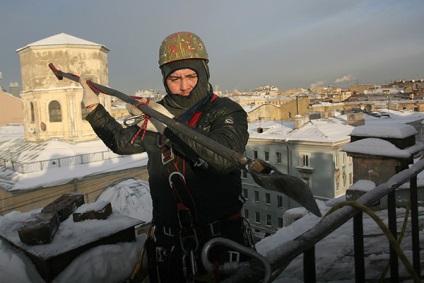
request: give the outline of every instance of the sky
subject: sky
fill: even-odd
[[[297,1],[283,0],[256,1],[252,0],[238,1],[215,0],[147,1],[129,0],[123,1],[101,0],[79,1],[32,0],[0,1],[0,22],[1,26],[0,59],[1,85],[8,91],[10,82],[17,82],[21,85],[19,57],[16,50],[34,42],[63,32],[108,47],[109,86],[132,96],[136,91],[150,89],[163,90],[161,75],[157,64],[159,47],[165,36],[178,31],[191,31],[202,37],[209,55],[212,87],[218,91],[247,91],[263,85],[271,85],[283,89],[329,85],[345,87],[351,84],[382,84],[400,80],[423,79],[424,43],[424,7],[420,0],[360,0],[356,1],[344,0]]]

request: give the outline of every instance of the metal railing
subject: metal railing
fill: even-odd
[[[44,170],[52,168],[66,167],[100,161],[107,160],[115,158],[120,158],[123,156],[114,153],[108,149],[107,151],[97,152],[78,155],[65,157],[54,158],[46,160],[37,161],[31,162],[21,162],[4,159],[0,159],[0,168],[9,168],[18,173],[25,174]]]
[[[303,266],[304,282],[317,282],[316,274],[315,245],[346,222],[353,219],[353,226],[355,274],[355,278],[356,282],[366,282],[365,274],[364,253],[364,245],[362,219],[362,210],[351,206],[345,206],[323,217],[316,225],[298,237],[279,246],[273,249],[272,253],[267,254],[266,258],[274,272],[287,265],[298,256],[303,254]],[[370,207],[387,195],[389,230],[396,241],[397,236],[396,225],[396,211],[395,190],[408,181],[410,182],[410,208],[411,218],[412,256],[412,273],[415,273],[415,277],[411,275],[413,282],[420,282],[421,275],[420,266],[419,226],[418,215],[417,182],[417,175],[424,170],[424,159],[417,162],[406,169],[391,177],[387,182],[380,185],[369,191],[356,200],[356,203],[365,207]],[[263,269],[259,266],[255,268],[242,268],[222,282],[260,282],[264,275]],[[390,252],[390,282],[400,282],[398,267],[398,256],[391,245]]]

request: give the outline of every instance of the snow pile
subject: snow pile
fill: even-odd
[[[124,215],[142,220],[149,223],[152,219],[152,202],[150,194],[150,189],[147,181],[132,179],[127,179],[115,183],[111,185],[99,196],[98,200],[102,200],[109,201],[113,204],[112,209]]]

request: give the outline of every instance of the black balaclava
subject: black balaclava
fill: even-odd
[[[163,81],[167,94],[162,101],[163,105],[176,117],[179,117],[198,103],[212,92],[212,88],[209,83],[209,70],[206,61],[199,59],[188,59],[186,60],[182,60],[171,62],[162,66],[161,69],[163,77]],[[191,69],[197,73],[198,79],[197,83],[188,96],[183,96],[171,93],[167,85],[166,80],[170,74],[171,74],[179,69]]]

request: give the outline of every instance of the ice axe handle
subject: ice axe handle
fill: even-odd
[[[135,105],[139,104],[137,100],[127,95],[116,90],[91,81],[87,81],[88,86],[96,93],[103,93],[109,95],[115,96],[115,97],[119,98],[125,102]],[[79,82],[80,78],[80,76],[71,73],[63,72],[62,71],[57,69],[53,64],[54,63],[51,63],[48,65],[57,78],[59,80],[63,80],[61,79],[66,78],[76,82]]]

